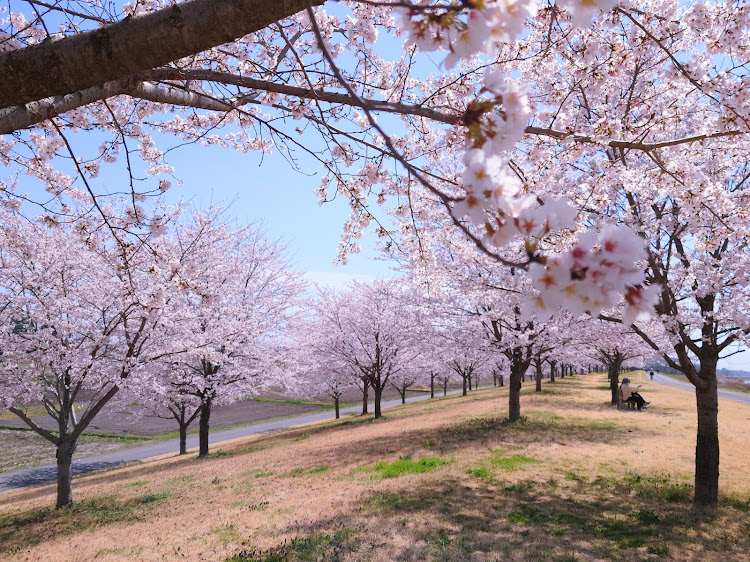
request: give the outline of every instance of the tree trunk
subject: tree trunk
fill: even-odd
[[[211,411],[211,406],[210,401],[202,404],[199,420],[199,453],[198,457],[202,458],[207,456],[209,452],[209,423]]]
[[[430,376],[430,399],[434,398],[434,388],[435,378],[435,374],[431,373]]]
[[[368,414],[368,409],[369,387],[369,382],[365,380],[362,391],[363,392],[362,415]]]
[[[340,419],[340,406],[339,401],[340,403],[340,398],[341,397],[338,396],[334,397],[335,405],[335,419]]]
[[[462,376],[462,396],[466,396],[467,394],[467,376]]]
[[[443,382],[443,386],[444,396],[447,396],[447,389],[448,379],[445,379]]]
[[[537,365],[536,370],[536,386],[535,391],[537,392],[541,392],[542,390],[542,377],[543,373],[541,365]]]
[[[550,362],[550,382],[553,383],[555,382],[556,372],[556,362],[552,362],[551,364]]]
[[[509,422],[517,422],[521,418],[520,397],[520,393],[525,369],[523,367],[521,355],[521,350],[514,350],[512,355],[511,364],[509,399]]]
[[[619,376],[623,359],[622,355],[617,352],[615,352],[608,368],[608,372],[610,381],[611,397],[611,404],[617,405],[619,401]]]
[[[402,388],[404,389],[399,389],[399,392],[402,400],[402,404],[406,404],[405,395],[406,397],[406,387]]]
[[[694,503],[702,505],[712,506],[717,504],[718,496],[719,460],[718,411],[717,383],[716,378],[716,365],[713,364],[713,373],[703,371],[710,371],[710,365],[707,369],[703,364],[699,375],[703,380],[709,383],[707,388],[703,390],[696,388],[696,400],[698,421],[695,460],[695,488]]]
[[[188,425],[182,422],[179,427],[179,454],[183,455],[187,454],[186,442]]]
[[[504,386],[504,375],[500,374],[502,375],[499,375],[499,386],[502,387]]]
[[[72,458],[78,442],[72,442],[68,439],[58,444],[56,453],[57,461],[57,495],[56,508],[69,507],[72,503]]]
[[[373,386],[374,393],[375,409],[375,417],[376,419],[380,418],[382,414],[381,411],[381,404],[382,388],[379,384]]]

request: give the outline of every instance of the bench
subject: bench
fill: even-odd
[[[623,401],[622,392],[621,388],[618,392],[618,398],[617,409],[629,409],[631,410],[636,409],[636,401],[630,397]]]

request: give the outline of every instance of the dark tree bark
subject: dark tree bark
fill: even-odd
[[[437,373],[431,372],[430,373],[430,399],[434,398],[434,394],[435,380],[437,376]]]
[[[72,505],[72,462],[73,454],[77,446],[77,439],[72,439],[68,438],[58,444],[56,453],[57,459],[57,493],[56,508],[62,508]]]
[[[181,423],[179,427],[179,455],[183,455],[187,454],[186,439],[187,441],[187,425]]]
[[[709,383],[703,388],[696,388],[696,400],[698,421],[695,460],[695,491],[694,500],[696,504],[712,506],[717,504],[718,498],[719,464],[718,404],[715,364],[713,376],[703,367],[698,375]]]
[[[374,386],[373,391],[374,389],[375,413],[375,418],[378,419],[382,416],[381,407],[382,388],[379,384]]]
[[[363,385],[361,389],[363,394],[362,407],[362,415],[368,414],[368,410],[369,388],[369,383],[367,379],[363,379]]]
[[[58,41],[46,41],[21,49],[0,53],[0,107],[9,107],[53,96],[69,94],[111,81],[132,76],[237,39],[305,9],[308,0],[191,0],[144,15],[130,17],[95,30],[67,37]],[[310,0],[311,5],[321,5],[323,0]]]
[[[508,354],[511,364],[510,370],[509,395],[509,422],[515,422],[521,419],[520,394],[523,378],[531,362],[531,351],[529,347],[526,348],[516,347]]]
[[[619,377],[623,360],[623,355],[616,350],[609,358],[611,363],[608,366],[608,375],[610,380],[611,398],[611,403],[615,405],[619,403]]]
[[[335,405],[335,419],[340,419],[340,405],[339,403],[340,399],[339,395],[334,397]]]
[[[500,374],[499,377],[499,386],[502,387],[504,386],[504,375]]]
[[[199,453],[198,457],[202,458],[207,456],[209,452],[209,423],[211,412],[211,400],[209,399],[202,404],[199,420]]]
[[[535,360],[536,378],[536,385],[535,392],[542,392],[542,387],[543,367],[542,369],[543,362],[541,358],[537,357]]]
[[[448,380],[446,377],[443,381],[443,388],[444,396],[447,396],[447,388]]]

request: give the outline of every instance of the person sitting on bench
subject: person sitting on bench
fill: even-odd
[[[638,410],[645,409],[651,402],[646,402],[638,392],[638,389],[643,385],[638,385],[634,387],[630,385],[630,379],[626,377],[622,379],[620,391],[623,402],[635,402]]]

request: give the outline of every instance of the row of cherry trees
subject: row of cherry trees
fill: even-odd
[[[266,384],[277,384],[285,370],[282,333],[302,286],[288,266],[283,247],[272,243],[254,226],[234,228],[216,208],[205,212],[160,214],[164,234],[153,233],[127,241],[122,230],[85,229],[81,220],[69,225],[30,220],[15,212],[2,211],[0,227],[0,325],[2,330],[0,364],[0,404],[21,418],[28,426],[55,446],[58,469],[58,507],[71,504],[71,462],[80,437],[97,414],[112,400],[137,401],[141,413],[152,411],[170,415],[179,422],[182,453],[188,424],[198,416],[200,421],[200,455],[207,455],[211,407],[257,393]],[[27,414],[27,406],[42,404],[53,422],[54,430]]]
[[[748,55],[750,12],[745,2],[709,0],[688,3],[677,0],[496,0],[484,2],[362,2],[235,0],[146,1],[121,5],[82,0],[13,4],[0,20],[0,161],[12,171],[0,189],[11,208],[30,198],[19,176],[39,181],[49,196],[31,198],[56,222],[77,219],[67,205],[72,197],[96,208],[100,224],[117,220],[97,179],[102,166],[122,161],[122,184],[133,200],[168,189],[171,169],[163,156],[176,144],[195,143],[266,152],[282,149],[296,166],[299,153],[313,158],[323,176],[318,194],[323,202],[339,194],[349,199],[352,211],[341,244],[342,257],[358,249],[357,239],[374,223],[387,251],[408,256],[420,286],[454,287],[458,284],[447,279],[450,251],[434,256],[433,239],[449,233],[478,255],[459,266],[479,271],[463,276],[470,294],[461,306],[473,312],[504,349],[515,381],[526,370],[545,329],[546,317],[565,308],[574,318],[584,311],[628,324],[652,310],[662,322],[655,332],[638,322],[634,329],[662,359],[685,374],[697,389],[696,502],[716,504],[719,458],[716,364],[749,338],[747,217]],[[393,206],[397,227],[377,218],[377,205]],[[505,309],[496,299],[497,291],[527,296]],[[436,50],[446,55],[439,70],[428,57]],[[97,143],[78,142],[91,135]]]
[[[199,419],[199,456],[208,455],[209,422],[213,407],[260,393],[266,387],[318,395],[322,388],[334,399],[337,418],[341,394],[360,386],[365,413],[370,390],[374,394],[376,419],[381,416],[382,393],[390,384],[404,399],[410,386],[438,381],[445,390],[453,372],[463,381],[463,394],[477,381],[510,366],[510,420],[520,419],[520,381],[533,358],[541,378],[540,362],[549,361],[553,378],[556,362],[572,362],[570,348],[586,342],[556,338],[552,322],[523,343],[503,336],[504,325],[497,313],[445,292],[433,297],[405,279],[350,284],[345,290],[318,289],[317,294],[301,300],[303,284],[286,260],[283,247],[270,241],[254,226],[235,227],[219,208],[200,213],[160,209],[151,219],[161,225],[135,237],[114,221],[111,228],[92,228],[96,221],[61,224],[3,209],[0,224],[0,324],[3,328],[0,361],[0,403],[55,446],[58,469],[58,508],[72,503],[71,467],[79,439],[98,413],[110,403],[137,404],[131,413],[172,418],[180,429],[180,454],[185,454],[188,426]],[[28,406],[42,404],[55,428],[26,413]]]

